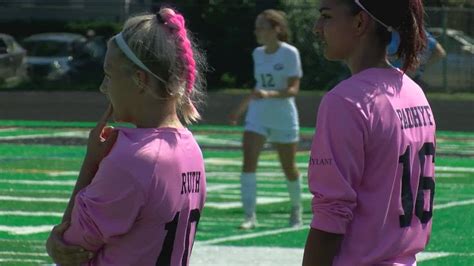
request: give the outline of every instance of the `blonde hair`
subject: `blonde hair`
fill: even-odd
[[[163,13],[161,9],[159,14],[149,14],[139,15],[129,18],[125,23],[122,32],[123,38],[127,44],[139,60],[152,72],[152,76],[160,77],[156,80],[159,85],[154,93],[157,98],[170,97],[177,97],[177,112],[181,119],[187,124],[198,121],[201,117],[196,107],[203,102],[204,95],[205,80],[202,73],[208,69],[204,55],[198,49],[185,26],[183,17],[179,14],[173,11]],[[130,60],[126,60],[127,66],[135,70],[140,68]]]

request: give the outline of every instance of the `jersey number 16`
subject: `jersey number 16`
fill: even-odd
[[[432,163],[434,163],[435,157],[435,149],[434,144],[430,142],[431,143],[425,143],[422,148],[418,152],[418,157],[420,165],[420,172],[418,190],[415,195],[416,201],[415,207],[412,193],[410,181],[411,178],[410,155],[411,150],[409,145],[403,155],[399,157],[399,163],[401,163],[403,167],[402,181],[401,198],[402,206],[405,214],[399,216],[400,227],[410,227],[413,214],[413,209],[415,209],[415,214],[423,225],[424,224],[428,223],[432,217],[433,204],[435,189],[435,183],[433,177],[429,176],[425,176],[424,170],[425,166],[426,156],[432,155]],[[429,211],[424,210],[425,201],[424,194],[424,190],[429,190],[430,194]]]

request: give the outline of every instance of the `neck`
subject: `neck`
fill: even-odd
[[[271,53],[275,53],[279,48],[280,46],[280,42],[278,40],[274,40],[276,41],[273,41],[269,43],[265,44],[265,52],[271,54]]]
[[[158,128],[163,127],[182,128],[183,126],[178,117],[176,110],[176,103],[173,101],[161,101],[159,102],[153,101],[142,104],[140,109],[137,109],[134,124],[139,128]]]
[[[364,43],[367,45],[361,45],[357,46],[351,56],[345,60],[346,65],[348,66],[350,70],[352,75],[354,75],[366,69],[371,68],[389,68],[390,65],[387,59],[386,50],[385,48],[378,45],[374,45],[376,42],[376,40],[371,40]]]

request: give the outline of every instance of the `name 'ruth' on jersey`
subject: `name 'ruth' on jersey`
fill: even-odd
[[[199,171],[194,171],[190,172],[186,172],[181,174],[181,179],[182,183],[181,188],[181,194],[199,193],[200,191],[200,184],[201,172]]]

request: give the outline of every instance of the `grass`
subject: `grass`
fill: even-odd
[[[47,137],[62,132],[72,132],[82,138],[93,123],[39,122],[26,121],[0,121],[0,247],[0,265],[35,265],[51,262],[44,252],[44,242],[52,225],[57,224],[70,194],[85,152],[85,147],[81,145],[48,144]],[[241,128],[222,126],[196,126],[191,127],[203,149],[206,165],[208,188],[214,188],[208,193],[207,206],[202,214],[197,235],[197,242],[221,248],[228,247],[258,247],[303,249],[309,227],[292,231],[287,229],[289,205],[285,183],[274,152],[270,149],[262,153],[258,180],[259,198],[266,199],[266,203],[259,204],[257,209],[260,226],[252,232],[243,232],[237,229],[243,213],[238,205],[240,201],[239,182],[240,162],[243,156],[238,148],[241,137]],[[432,237],[425,254],[448,254],[447,256],[419,261],[419,265],[474,265],[474,235],[470,233],[474,216],[474,160],[474,134],[468,133],[439,132],[437,167],[442,170],[437,170],[435,206],[441,206],[448,203],[457,205],[440,209],[434,212]],[[303,219],[306,226],[312,218],[310,207],[311,196],[305,182],[303,197],[304,211]],[[297,153],[297,161],[304,174],[308,158],[307,149]],[[32,134],[41,135],[42,142],[29,145],[27,137]],[[304,138],[310,138],[314,129],[306,128],[301,131]],[[26,141],[15,143],[5,142],[6,137]],[[234,203],[236,207],[222,207]],[[34,231],[27,232],[27,226]],[[33,214],[43,212],[43,216]],[[16,231],[13,227],[22,227]],[[262,259],[271,259],[272,255]],[[464,152],[459,157],[459,150]]]

